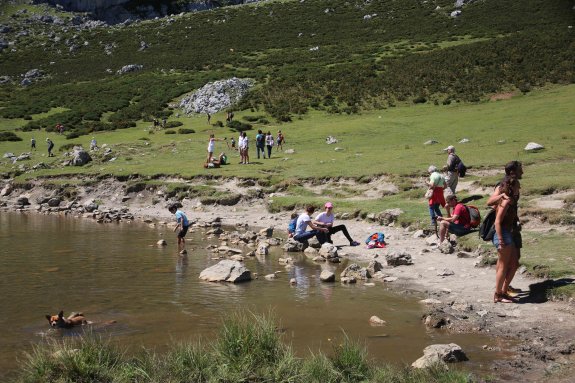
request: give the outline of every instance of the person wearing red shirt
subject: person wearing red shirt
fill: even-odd
[[[468,210],[462,203],[458,203],[457,198],[453,193],[445,198],[448,206],[454,210],[450,217],[437,217],[437,219],[440,223],[440,244],[444,242],[447,232],[453,233],[458,236],[462,236],[468,234],[471,230],[470,222],[471,222]]]

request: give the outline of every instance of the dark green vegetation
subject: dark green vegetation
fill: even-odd
[[[473,382],[473,377],[466,373],[453,370],[447,371],[439,367],[426,370],[415,370],[405,367],[377,366],[369,360],[363,347],[344,336],[340,344],[334,345],[331,355],[313,354],[304,359],[295,357],[290,347],[283,344],[273,320],[266,316],[247,314],[235,314],[224,320],[218,339],[213,344],[191,343],[173,345],[163,356],[146,350],[137,355],[130,355],[115,348],[110,342],[91,336],[75,341],[68,340],[48,342],[40,346],[23,362],[21,374],[16,382],[28,383],[75,382],[91,383],[112,382],[163,382],[168,383],[201,382],[315,382],[319,383],[354,382],[392,382],[396,383],[427,382]]]
[[[1,75],[17,77],[33,67],[43,70],[49,77],[26,90],[14,85],[0,87],[0,116],[7,118],[27,118],[55,107],[69,109],[29,123],[23,129],[52,129],[58,121],[79,135],[101,130],[122,129],[141,119],[159,118],[173,114],[167,105],[171,100],[210,81],[234,76],[255,78],[259,85],[236,109],[263,109],[276,119],[286,121],[314,109],[335,113],[356,113],[366,109],[394,106],[402,102],[447,104],[460,101],[478,101],[493,93],[513,89],[524,91],[549,83],[568,84],[574,81],[575,46],[572,32],[567,28],[573,21],[572,1],[523,0],[518,2],[482,1],[466,6],[458,19],[449,17],[454,0],[420,1],[338,1],[274,2],[266,5],[225,8],[177,17],[171,22],[164,20],[143,22],[129,27],[105,28],[79,32],[54,25],[23,24],[30,14],[4,17],[31,30],[30,35],[17,38],[16,52],[6,50],[0,54]],[[114,73],[126,64],[142,64],[142,72],[121,76]],[[139,50],[141,40],[149,45],[149,49]],[[367,14],[377,16],[365,21]]]
[[[22,139],[13,132],[0,132],[0,141],[13,141],[11,142],[18,141],[22,141]]]

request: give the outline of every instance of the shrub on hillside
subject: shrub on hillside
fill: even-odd
[[[0,132],[0,141],[22,141],[22,138],[16,135],[15,133],[11,132]]]
[[[166,129],[165,134],[176,134],[176,131],[172,130],[167,130]]]
[[[166,124],[165,128],[175,128],[183,125],[183,123],[179,121],[170,121]]]
[[[193,129],[184,128],[180,128],[179,130],[178,128],[178,134],[190,134],[195,133],[195,130]]]
[[[251,124],[243,123],[239,121],[235,120],[234,120],[227,123],[227,126],[232,129],[238,132],[240,132],[247,131],[252,129],[252,125]]]

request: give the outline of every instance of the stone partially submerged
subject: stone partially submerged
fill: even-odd
[[[252,278],[250,270],[245,267],[242,263],[232,260],[223,260],[218,263],[202,271],[199,277],[202,280],[212,282],[223,282],[238,283],[251,280]]]
[[[411,367],[418,368],[427,368],[438,364],[445,366],[445,363],[454,363],[468,360],[467,356],[457,344],[452,343],[450,344],[437,344],[428,346],[424,350],[424,355],[413,363]]]

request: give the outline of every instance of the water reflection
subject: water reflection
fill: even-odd
[[[329,268],[339,274],[346,265],[316,264],[301,254],[289,254],[295,263],[286,270],[277,260],[286,256],[280,248],[272,248],[268,256],[249,257],[244,261],[247,267],[261,278],[239,285],[202,282],[198,278],[201,271],[217,262],[205,248],[210,242],[203,238],[200,231],[191,233],[188,242],[189,255],[179,256],[172,232],[166,228],[151,229],[146,225],[98,224],[90,220],[61,217],[4,213],[0,214],[0,235],[3,250],[0,259],[0,288],[4,292],[0,297],[0,371],[9,371],[14,368],[16,355],[42,339],[37,334],[49,333],[44,315],[64,311],[82,311],[90,321],[101,322],[116,320],[117,324],[96,329],[109,335],[120,344],[152,347],[165,346],[169,339],[183,340],[212,337],[221,323],[221,318],[238,309],[249,309],[255,312],[274,312],[285,331],[285,340],[291,343],[298,354],[302,356],[321,348],[330,352],[330,339],[340,339],[343,329],[351,338],[365,340],[372,357],[398,363],[411,362],[421,356],[422,349],[429,344],[450,341],[454,336],[437,332],[428,333],[420,322],[421,308],[414,299],[390,293],[379,284],[374,287],[321,283],[319,278],[322,268]],[[490,341],[483,337],[463,336],[456,339],[464,349],[472,349],[470,366],[491,356],[482,351],[479,346]],[[367,321],[373,314],[383,318],[389,323],[385,328],[372,328]],[[162,249],[154,245],[161,238],[168,238],[168,246]],[[276,280],[269,281],[262,277],[281,270]],[[63,332],[62,336],[75,336],[77,332]],[[289,285],[290,278],[296,278],[296,285]]]

